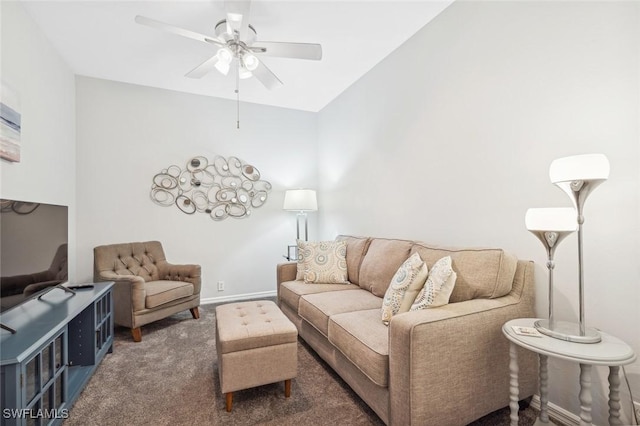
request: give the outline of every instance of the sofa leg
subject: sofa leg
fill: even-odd
[[[286,381],[285,379],[285,397],[288,398],[290,397],[291,393],[291,379],[287,379]]]
[[[199,319],[199,308],[197,307],[193,307],[195,308],[190,308],[190,311],[192,315],[193,319]]]
[[[134,342],[141,342],[142,339],[141,328],[139,327],[135,328],[132,328],[131,331]]]
[[[226,411],[231,413],[232,409],[233,394],[232,392],[228,392],[227,394],[226,392]]]

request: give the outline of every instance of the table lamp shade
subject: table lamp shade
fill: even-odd
[[[311,211],[317,211],[318,207],[317,204],[316,191],[309,189],[295,189],[293,190],[286,190],[284,200],[283,209],[289,211],[296,211],[300,212]]]
[[[552,261],[555,249],[560,242],[570,234],[577,230],[576,211],[572,208],[532,208],[527,210],[525,217],[525,222],[526,228],[538,238],[542,242],[546,249],[550,261]]]

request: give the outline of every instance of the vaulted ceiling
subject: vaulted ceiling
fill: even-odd
[[[26,9],[75,74],[222,98],[235,99],[236,80],[232,73],[226,76],[214,71],[199,79],[186,78],[185,74],[215,53],[215,46],[136,24],[133,17],[140,15],[214,37],[214,25],[226,17],[223,1],[50,1],[23,1]],[[322,61],[269,57],[260,58],[283,83],[283,87],[270,91],[253,78],[240,81],[240,100],[250,102],[316,112],[321,109],[451,4],[454,0],[438,1],[290,1],[254,0],[251,5],[250,23],[256,30],[258,40],[321,43],[323,50]]]

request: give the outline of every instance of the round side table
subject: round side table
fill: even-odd
[[[579,397],[581,409],[580,416],[580,425],[588,425],[592,424],[591,407],[592,403],[591,386],[591,371],[593,365],[609,366],[610,372],[608,377],[609,385],[609,425],[622,425],[620,418],[620,400],[619,391],[620,383],[619,370],[620,366],[629,364],[635,361],[636,356],[631,347],[619,339],[600,331],[603,341],[593,344],[569,342],[544,335],[540,337],[535,336],[519,335],[514,331],[513,326],[527,327],[534,328],[535,318],[524,318],[509,321],[502,326],[503,333],[510,342],[510,411],[511,426],[518,426],[518,402],[519,398],[517,348],[519,346],[539,354],[540,414],[535,424],[549,424],[548,409],[548,377],[547,360],[549,356],[573,362],[580,363],[580,390]]]

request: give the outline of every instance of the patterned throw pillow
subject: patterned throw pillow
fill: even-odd
[[[410,311],[413,311],[441,306],[448,304],[452,292],[454,287],[457,276],[452,269],[450,256],[446,256],[437,261],[432,267],[428,277],[424,286],[411,306]]]
[[[302,274],[301,278],[307,283],[326,283],[347,284],[346,241],[333,241],[309,242],[298,240],[298,274],[297,279]]]
[[[392,279],[390,284],[385,294],[381,311],[383,324],[388,325],[393,315],[399,313],[408,311],[418,291],[423,287],[428,274],[427,266],[416,252],[400,266]],[[410,302],[404,300],[411,298]]]

